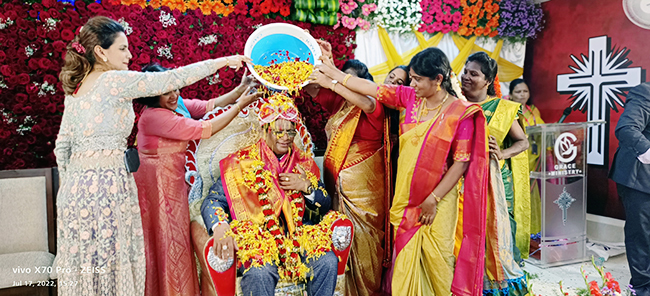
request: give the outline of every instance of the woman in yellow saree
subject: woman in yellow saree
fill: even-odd
[[[530,99],[530,91],[526,81],[522,79],[516,79],[511,82],[509,87],[510,93],[510,100],[521,104],[523,108],[523,119],[524,129],[528,128],[527,127],[545,123],[541,117],[539,109],[533,105]],[[530,230],[533,235],[540,233],[541,229],[541,200],[538,181],[535,179],[530,179],[531,197],[531,228]],[[529,167],[530,171],[537,171],[540,164],[539,159],[539,154],[533,154],[533,152],[529,147],[528,152]]]
[[[374,83],[357,78],[349,78],[347,85],[348,89],[372,98],[388,107],[404,111],[405,116],[400,126],[400,153],[395,194],[390,212],[390,220],[395,230],[395,243],[393,255],[392,295],[478,295],[482,292],[485,243],[487,164],[487,142],[485,118],[478,106],[458,99],[451,86],[449,61],[442,51],[436,48],[429,48],[414,56],[410,64],[411,87],[386,85],[378,87]],[[330,66],[324,65],[317,68],[334,80],[345,79],[345,74]],[[457,225],[463,223],[458,255],[454,250]],[[459,200],[458,196],[463,187],[458,185],[461,178],[465,181],[463,200]],[[459,206],[462,202],[463,214],[459,218]]]
[[[528,147],[527,137],[518,120],[521,113],[521,104],[495,97],[495,80],[498,70],[497,62],[483,52],[476,52],[468,58],[461,80],[463,93],[468,101],[478,103],[482,108],[488,123],[490,155],[490,183],[488,195],[487,242],[486,246],[484,290],[483,295],[527,295],[528,291],[524,274],[519,266],[518,249],[527,255],[530,238],[530,208],[529,175],[527,154],[523,153]]]

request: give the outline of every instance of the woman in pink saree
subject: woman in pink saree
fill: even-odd
[[[192,118],[187,118],[176,112],[179,96],[178,90],[154,97],[136,99],[135,101],[149,106],[142,113],[139,121],[137,138],[140,161],[140,168],[134,175],[137,187],[145,241],[146,271],[145,295],[200,295],[197,270],[190,237],[190,220],[188,200],[188,188],[184,179],[185,154],[189,140],[208,138],[229,124],[241,110],[260,97],[261,93],[249,93],[251,86],[246,86],[252,81],[245,76],[240,86],[228,94],[208,101],[194,100],[182,100]],[[205,121],[197,121],[216,107],[234,104],[232,108],[211,120]],[[144,72],[159,72],[168,70],[158,65],[145,66]]]
[[[410,63],[411,87],[386,85],[379,86],[363,79],[352,77],[347,82],[347,87],[356,92],[370,97],[390,108],[400,110],[404,115],[400,121],[400,149],[395,194],[390,212],[390,220],[395,232],[395,246],[393,254],[392,295],[478,295],[482,294],[485,245],[487,170],[488,153],[485,118],[479,106],[458,99],[450,83],[451,69],[448,60],[442,51],[436,48],[429,48],[414,56]],[[345,74],[326,64],[317,68],[335,81],[343,81]],[[459,242],[455,242],[456,231],[462,234]]]

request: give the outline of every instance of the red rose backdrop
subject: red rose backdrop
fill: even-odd
[[[344,61],[353,57],[355,32],[345,28],[334,30],[329,26],[287,21],[278,16],[270,18],[251,12],[240,6],[241,14],[236,11],[225,16],[216,13],[204,14],[205,10],[184,8],[185,12],[165,6],[156,9],[151,5],[143,8],[139,5],[124,5],[117,1],[63,3],[50,0],[33,3],[14,0],[0,5],[0,125],[0,170],[56,166],[53,152],[54,144],[64,108],[64,93],[58,80],[66,45],[91,16],[104,15],[119,21],[125,28],[130,43],[129,48],[133,56],[130,69],[139,71],[144,65],[155,62],[167,67],[177,67],[206,59],[242,53],[248,36],[259,26],[274,22],[288,22],[308,30],[316,38],[323,38],[332,44],[337,66],[341,67]],[[239,84],[243,70],[236,72],[226,67],[215,75],[183,89],[180,94],[185,98],[209,99],[226,93]],[[326,140],[323,130],[327,116],[322,108],[311,101],[299,98],[297,102],[317,148],[326,148]],[[137,115],[143,106],[134,105]],[[129,144],[134,142],[135,126]],[[248,5],[264,3],[257,1]]]
[[[571,94],[558,88],[558,79],[565,79],[559,75],[577,73],[568,66],[580,69],[579,65],[571,59],[571,54],[580,61],[596,68],[606,55],[598,56],[597,46],[590,46],[590,38],[594,40],[601,36],[609,39],[605,46],[606,52],[616,54],[625,48],[630,51],[624,57],[629,60],[618,68],[624,73],[632,74],[632,68],[650,69],[650,56],[648,50],[650,31],[636,26],[626,17],[623,7],[625,1],[595,0],[552,0],[542,4],[546,21],[545,28],[539,35],[537,39],[529,40],[525,75],[530,84],[532,101],[541,111],[542,118],[547,122],[557,122],[565,108],[572,105]],[[624,218],[624,212],[616,191],[616,184],[606,177],[618,144],[614,131],[623,109],[612,99],[613,108],[608,105],[605,118],[608,122],[603,135],[605,139],[603,165],[588,165],[588,213],[603,215],[616,218]],[[595,91],[601,99],[605,97],[605,87],[594,79],[597,75],[605,82],[608,78],[603,75],[606,64],[601,63],[600,68],[583,75],[587,85],[591,85],[591,90],[586,93],[588,99],[593,100]],[[587,122],[587,113],[575,110],[567,117],[565,122]],[[623,102],[629,88],[623,87],[617,97]],[[607,87],[619,85],[625,76],[609,83]],[[645,82],[645,77],[641,76],[635,81]],[[590,60],[590,52],[597,54]]]

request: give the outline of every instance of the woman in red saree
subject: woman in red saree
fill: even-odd
[[[346,88],[342,83],[335,82],[318,72],[314,72],[313,81],[304,91],[331,114],[325,128],[328,139],[328,145],[324,161],[324,179],[327,192],[332,195],[334,210],[341,212],[352,220],[355,228],[355,233],[352,244],[345,282],[346,296],[368,296],[380,294],[384,259],[388,263],[390,254],[385,254],[390,247],[390,233],[385,231],[387,224],[386,214],[390,205],[388,189],[390,174],[387,174],[386,150],[387,128],[383,107],[369,104],[357,104],[368,100]],[[343,67],[346,77],[359,77],[372,80],[365,65],[357,60],[347,60]],[[319,41],[324,56],[328,57],[325,62],[331,63],[331,47],[327,42]]]
[[[457,99],[450,82],[451,70],[448,60],[442,51],[436,48],[429,48],[415,55],[410,63],[411,87],[383,85],[379,87],[371,82],[353,77],[348,80],[347,87],[356,92],[373,98],[385,105],[405,112],[400,127],[400,152],[395,193],[389,219],[395,230],[395,243],[393,255],[392,295],[481,295],[483,282],[483,260],[485,249],[486,195],[487,175],[487,142],[485,118],[477,105]],[[333,80],[341,80],[346,76],[332,66],[325,64],[317,68]],[[454,250],[456,227],[463,235],[458,250]]]
[[[149,106],[142,112],[138,125],[138,133],[137,137],[140,162],[139,170],[134,175],[137,187],[144,235],[147,272],[145,286],[145,295],[200,295],[197,271],[190,238],[190,220],[188,200],[188,188],[184,179],[185,154],[189,140],[208,138],[231,122],[240,111],[261,96],[261,93],[248,94],[251,89],[242,85],[234,91],[218,98],[207,101],[193,100],[183,100],[192,118],[186,118],[174,111],[178,104],[178,90],[170,92],[157,97],[141,98],[135,101]],[[224,106],[228,104],[236,105],[210,121],[199,121],[205,114],[218,106]],[[158,72],[168,70],[157,65],[145,67],[144,72]]]

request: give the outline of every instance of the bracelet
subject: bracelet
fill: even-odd
[[[238,113],[242,111],[242,110],[239,104],[237,103],[235,103],[235,105],[238,109]]]
[[[225,57],[226,63],[225,67],[226,66],[229,66],[229,61],[228,57]]]
[[[353,76],[351,74],[347,74],[344,79],[342,83],[343,86],[346,86],[347,80],[351,77]]]
[[[437,196],[436,194],[432,192],[431,194],[432,194],[437,203],[439,203],[442,199],[442,198]]]

